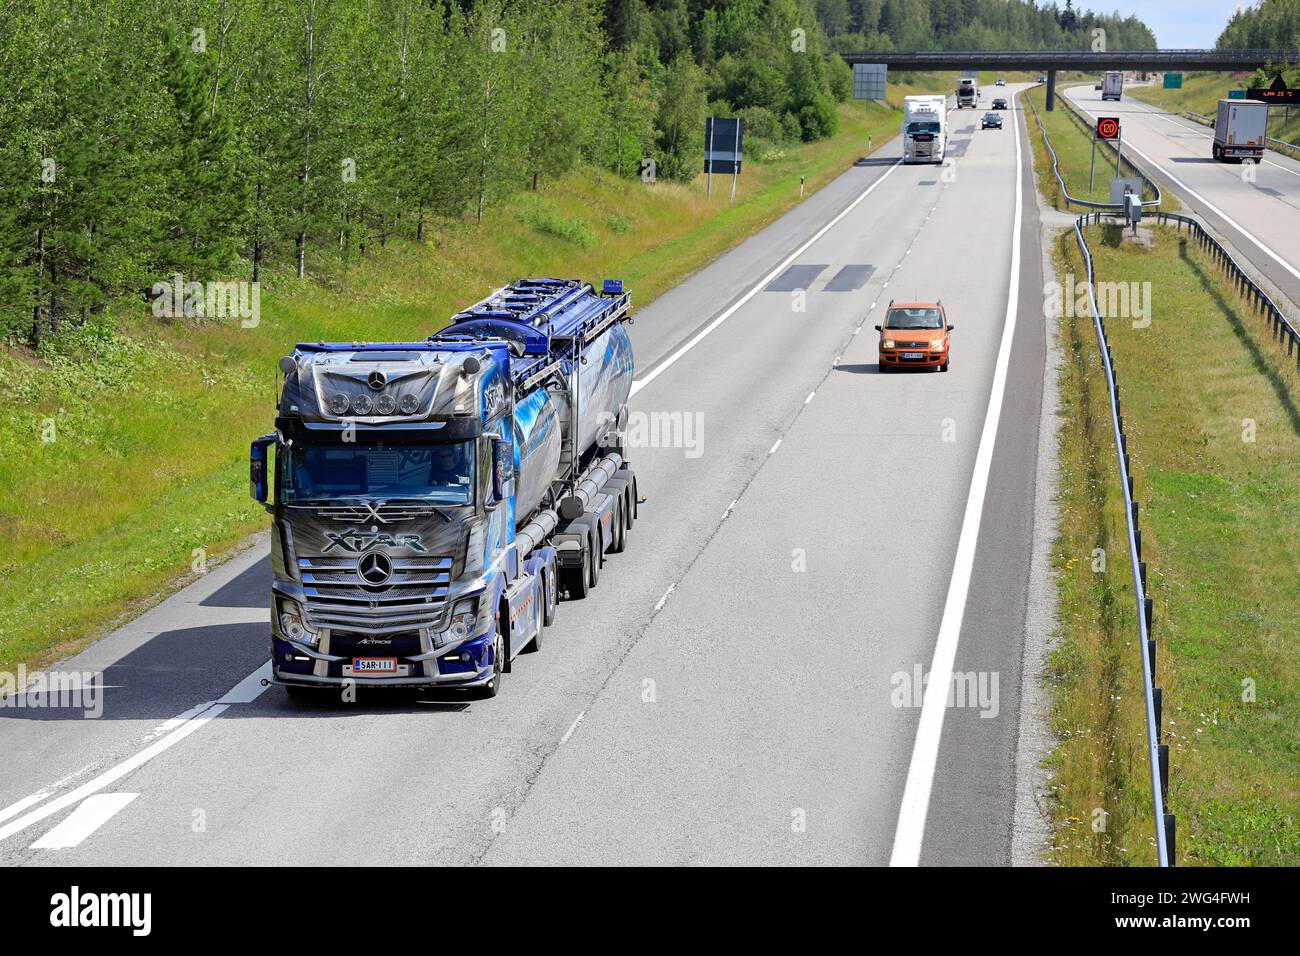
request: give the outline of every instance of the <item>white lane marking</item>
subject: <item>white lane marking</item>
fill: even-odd
[[[1015,197],[1007,308],[990,397],[974,467],[947,597],[936,643],[900,809],[890,862],[890,866],[917,866],[919,862],[947,701],[976,550],[984,503],[1005,389],[1018,308],[1022,214],[1022,162],[1019,132],[1019,112],[1013,114],[1016,150]]]
[[[810,403],[813,399],[815,395],[815,391],[809,393],[805,400],[803,404],[806,405]]]
[[[152,730],[144,739],[150,740],[170,731],[192,717],[196,716],[212,705],[215,701],[206,701],[195,706],[175,717],[171,718]]]
[[[779,447],[782,442],[782,439],[778,439],[770,449],[768,453],[769,456],[775,453]]]
[[[51,795],[51,791],[46,790],[32,794],[19,800],[0,811],[0,822],[8,819],[20,813],[36,803],[38,803]]]
[[[738,503],[738,499],[733,499],[724,512],[721,520],[725,521]]]
[[[667,590],[656,604],[654,608],[654,612],[657,613],[664,607],[669,597],[676,587],[676,583],[673,583]]]
[[[136,798],[139,793],[110,793],[90,796],[85,800],[63,821],[31,845],[31,849],[65,849],[75,847]]]
[[[773,280],[828,231],[838,223],[879,186],[902,164],[900,159],[892,165],[843,210],[823,226],[811,237],[747,291],[743,296],[725,310],[687,342],[653,368],[644,378],[633,381],[629,396],[633,396],[670,367],[743,306],[765,286]]]
[[[560,740],[561,745],[566,744],[575,731],[578,725],[585,718],[585,710],[580,712]]]
[[[250,702],[266,689],[260,682],[271,677],[271,665],[268,661],[234,687],[222,699],[205,710],[185,719],[174,729],[135,755],[121,762],[72,791],[0,827],[0,841],[102,790],[134,771],[201,728],[228,709],[232,704]]]

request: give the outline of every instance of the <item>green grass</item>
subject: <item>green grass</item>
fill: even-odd
[[[1091,190],[1089,186],[1093,146],[1091,134],[1059,99],[1055,110],[1047,112],[1045,108],[1045,88],[1039,87],[1022,93],[1022,98],[1030,99],[1039,116],[1055,150],[1060,171],[1070,194],[1077,199],[1110,203],[1110,180],[1115,174],[1115,154],[1098,142]],[[1082,212],[1084,207],[1068,206],[1052,170],[1051,156],[1041,142],[1042,136],[1032,111],[1026,108],[1025,117],[1034,145],[1040,192],[1058,209]],[[1161,208],[1166,211],[1178,211],[1181,207],[1171,190],[1164,189]],[[1144,190],[1144,199],[1155,198],[1149,190]]]
[[[1171,747],[1170,807],[1178,818],[1178,862],[1203,865],[1296,865],[1300,860],[1300,671],[1294,647],[1300,623],[1299,578],[1300,486],[1294,470],[1300,458],[1300,375],[1208,258],[1167,229],[1157,229],[1149,250],[1119,242],[1117,227],[1089,230],[1099,281],[1151,282],[1152,325],[1142,330],[1117,317],[1108,322],[1123,399],[1158,642],[1158,683],[1165,688],[1164,739]],[[1154,855],[1139,658],[1122,508],[1107,401],[1090,317],[1061,319],[1065,367],[1061,382],[1061,526],[1055,557],[1060,597],[1061,648],[1053,655],[1054,729],[1063,736],[1053,759],[1057,836],[1051,856],[1064,864],[1149,864]],[[1057,251],[1062,270],[1081,277],[1083,266],[1068,232]],[[1089,823],[1098,806],[1110,814],[1105,833],[1094,833]],[[1096,547],[1107,551],[1106,573],[1094,573],[1091,556]],[[1254,422],[1254,441],[1246,441],[1247,420]]]
[[[1165,90],[1159,85],[1126,87],[1125,94],[1173,112],[1192,111],[1212,118],[1217,114],[1217,100],[1227,98],[1229,90],[1246,88],[1254,74],[1190,73],[1184,75],[1182,89]],[[1300,146],[1300,107],[1270,107],[1268,136]]]
[[[839,134],[821,142],[785,146],[766,163],[747,163],[732,205],[728,186],[706,199],[702,177],[692,184],[631,182],[587,168],[491,208],[482,228],[466,221],[435,222],[423,243],[393,240],[355,262],[316,261],[309,283],[275,273],[263,276],[260,325],[246,330],[235,321],[158,320],[139,304],[117,310],[112,324],[68,333],[55,352],[36,357],[21,349],[0,349],[0,385],[9,405],[0,425],[0,528],[8,545],[0,555],[0,669],[46,665],[151,604],[267,524],[267,516],[247,495],[247,443],[273,425],[277,359],[302,340],[376,340],[421,338],[439,329],[456,310],[519,276],[622,277],[642,306],[799,203],[800,176],[812,193],[864,155],[868,135],[877,149],[899,132],[897,110],[878,104],[843,104]],[[914,88],[899,85],[889,91],[894,104]],[[950,82],[921,76],[917,84]]]

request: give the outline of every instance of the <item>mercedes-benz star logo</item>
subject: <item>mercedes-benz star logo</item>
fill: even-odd
[[[370,586],[375,587],[385,584],[391,576],[393,570],[391,560],[384,553],[376,551],[369,551],[362,555],[357,564],[357,574],[364,583]]]
[[[381,371],[375,370],[370,372],[367,378],[367,383],[372,390],[380,390],[386,385],[387,381],[386,375]]]

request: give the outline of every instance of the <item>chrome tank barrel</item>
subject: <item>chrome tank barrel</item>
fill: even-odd
[[[634,372],[631,343],[625,328],[618,323],[588,344],[582,353],[587,362],[578,371],[578,419],[575,424],[569,392],[552,385],[529,394],[517,404],[515,415],[515,441],[519,474],[516,483],[515,513],[522,523],[542,504],[553,480],[561,477],[561,437],[572,430],[576,437],[576,448],[580,454],[589,449],[612,428],[617,427],[619,414],[629,398]]]
[[[582,504],[584,510],[589,508],[597,495],[608,481],[623,465],[623,458],[616,453],[603,458],[585,473],[574,489],[574,495]],[[524,558],[554,531],[558,523],[557,513],[551,508],[538,513],[516,532],[515,542],[520,560]]]

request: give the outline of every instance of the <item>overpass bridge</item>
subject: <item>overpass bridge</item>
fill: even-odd
[[[1047,110],[1053,110],[1054,104],[1056,71],[1061,70],[1077,70],[1099,73],[1109,70],[1157,72],[1178,71],[1216,71],[1233,72],[1250,71],[1273,64],[1300,64],[1300,50],[1245,49],[1241,50],[1171,49],[1142,49],[1105,51],[1048,49],[1021,51],[871,51],[840,54],[846,62],[884,64],[892,70],[950,70],[954,69],[1025,70],[1040,72],[1047,76]]]

